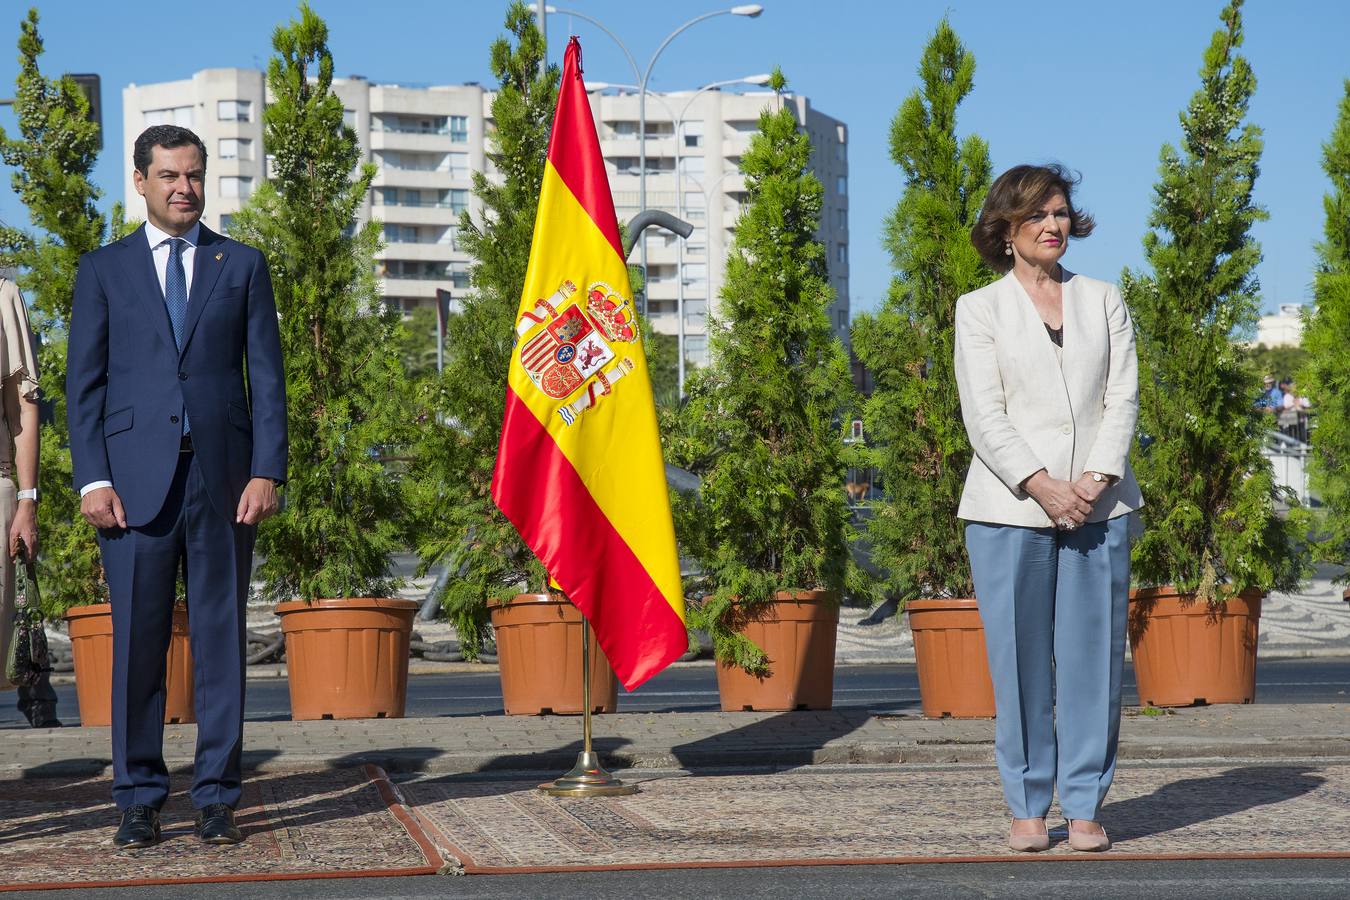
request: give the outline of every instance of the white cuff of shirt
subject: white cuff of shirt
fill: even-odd
[[[103,481],[95,481],[85,485],[80,490],[81,499],[90,492],[97,489],[113,486],[111,481],[101,480]]]

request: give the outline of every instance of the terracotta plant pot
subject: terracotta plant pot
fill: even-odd
[[[1193,594],[1180,594],[1171,586],[1131,590],[1128,633],[1140,703],[1159,707],[1222,703],[1250,703],[1254,701],[1259,619],[1263,592],[1253,589],[1219,604],[1207,605],[1196,601]]]
[[[409,600],[385,598],[344,598],[283,602],[275,608],[284,631],[292,720],[380,718],[400,718],[405,713],[410,637],[418,603]]]
[[[504,709],[507,715],[580,714],[584,711],[582,649],[582,615],[578,609],[561,596],[542,594],[519,594],[506,601],[495,599],[488,600],[495,632]],[[611,713],[617,709],[618,681],[596,640],[594,629],[589,629],[592,713]]]
[[[923,715],[932,718],[990,718],[995,716],[995,702],[982,625],[976,600],[968,598],[910,600],[906,605],[914,641]]]
[[[71,608],[65,613],[75,669],[77,694],[81,726],[107,726],[111,724],[113,641],[111,604],[103,603]],[[195,723],[193,666],[190,645],[187,607],[181,604],[174,608],[166,667],[165,724]]]
[[[781,591],[760,617],[745,623],[740,632],[762,649],[769,659],[770,674],[762,677],[749,674],[736,665],[718,661],[717,677],[722,710],[727,711],[781,711],[807,709],[824,710],[832,708],[834,667],[839,608],[836,596],[829,591],[806,591],[795,594]]]

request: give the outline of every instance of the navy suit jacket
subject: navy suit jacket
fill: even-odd
[[[144,228],[81,257],[75,285],[67,357],[67,410],[75,489],[99,480],[111,481],[123,504],[129,526],[147,525],[162,509],[179,461],[183,409],[189,416],[193,445],[212,507],[233,522],[241,495],[251,476],[285,481],[287,460],[285,384],[276,309],[266,260],[260,251],[201,227],[195,253],[182,352],[177,348]]]

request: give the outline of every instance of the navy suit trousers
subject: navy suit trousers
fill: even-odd
[[[165,504],[155,518],[143,526],[100,531],[100,545],[110,591],[114,638],[112,708],[113,798],[121,810],[140,803],[159,809],[169,794],[169,778],[162,751],[165,698],[165,664],[179,572],[183,571],[188,603],[198,734],[191,799],[197,809],[216,802],[237,808],[240,798],[246,640],[245,608],[256,527],[236,524],[212,507],[195,454],[181,453]]]

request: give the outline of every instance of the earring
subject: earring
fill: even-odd
[[[1005,242],[1005,255],[1011,256],[1013,251],[1012,252],[1012,247],[1011,242]]]

